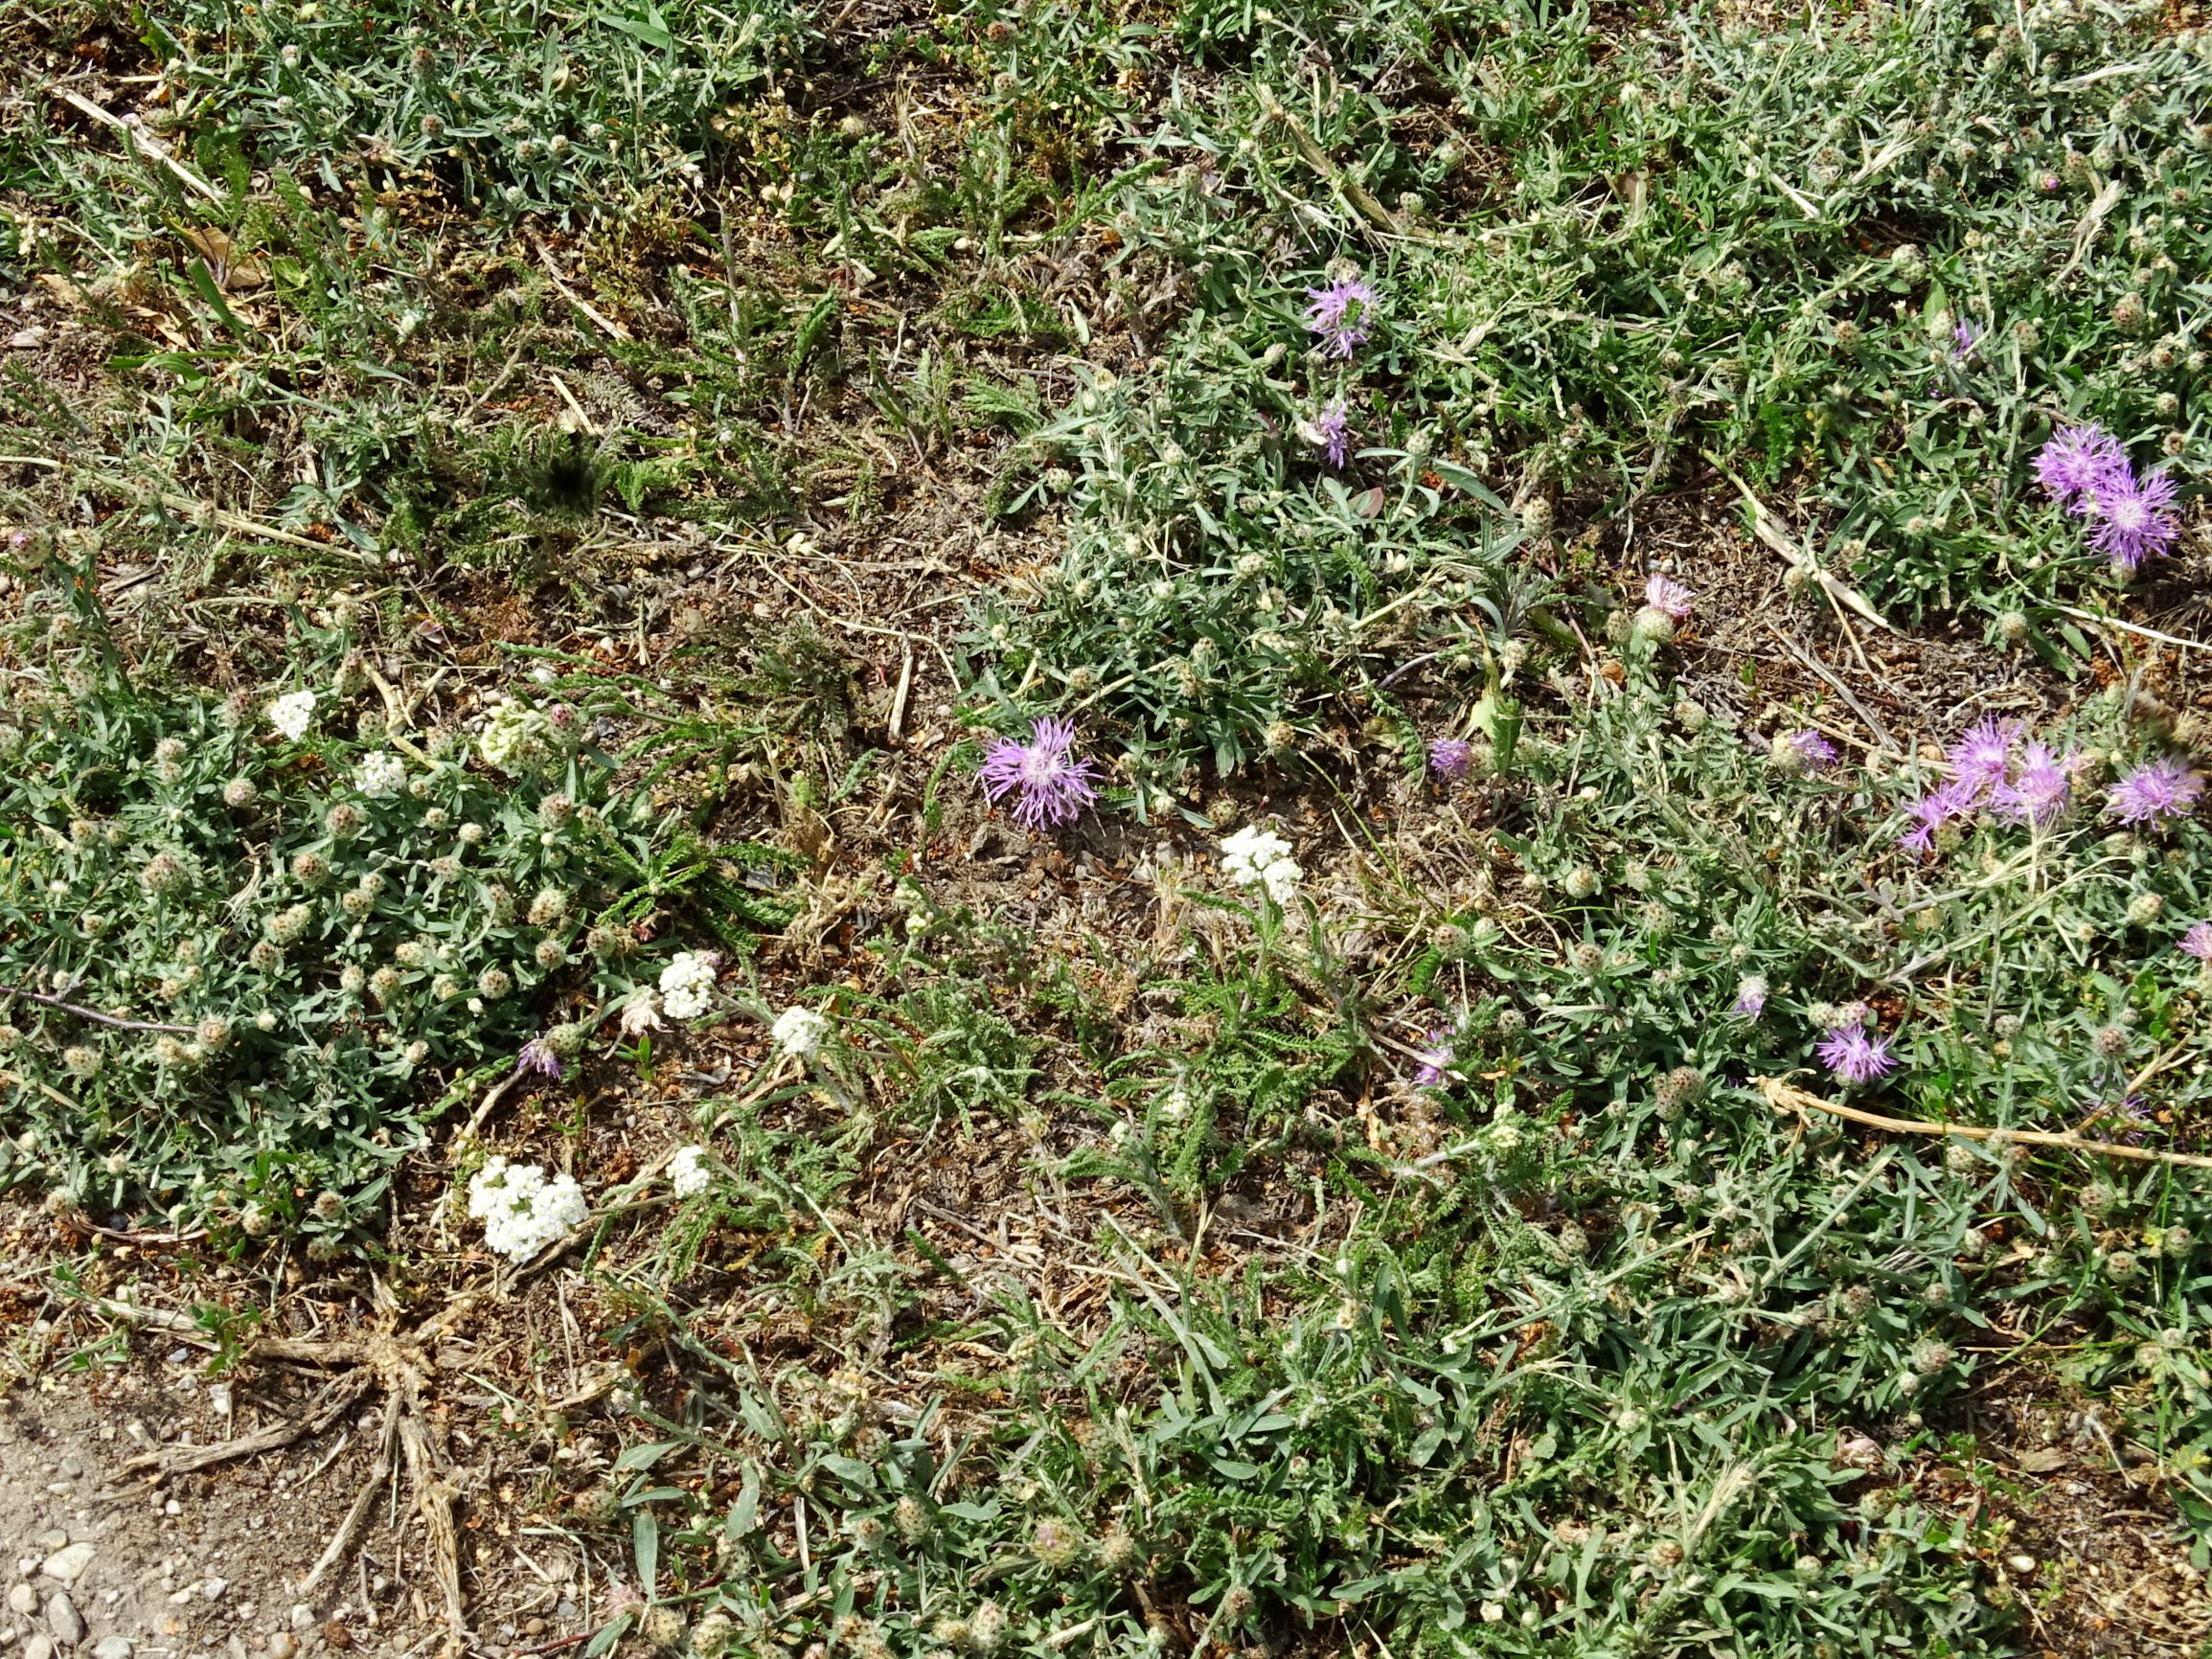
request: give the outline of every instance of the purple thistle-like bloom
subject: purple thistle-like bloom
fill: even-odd
[[[1644,591],[1645,602],[1678,623],[1690,616],[1694,596],[1693,591],[1661,573],[1653,573],[1648,577]]]
[[[2206,964],[2212,965],[2212,921],[2199,921],[2186,930],[2177,945],[2182,952]]]
[[[2108,811],[2125,824],[2156,824],[2185,815],[2202,793],[2204,779],[2178,759],[2163,757],[2141,765],[2122,779],[2110,792]]]
[[[1767,986],[1764,977],[1748,976],[1741,980],[1731,1011],[1738,1016],[1749,1019],[1758,1019],[1765,1010],[1767,994]]]
[[[2035,741],[2024,746],[2018,766],[2010,783],[1995,785],[1992,799],[2004,815],[2038,826],[2046,825],[2064,811],[2069,797],[2076,755],[2060,756],[2049,744]]]
[[[1896,1069],[1899,1063],[1889,1052],[1889,1038],[1868,1035],[1864,1026],[1857,1024],[1831,1032],[1817,1047],[1820,1059],[1839,1080],[1855,1085],[1878,1079]]]
[[[1428,753],[1428,761],[1431,772],[1439,778],[1452,782],[1463,780],[1471,772],[1474,755],[1472,745],[1465,740],[1454,739],[1439,739],[1431,742]]]
[[[2009,766],[2011,748],[2018,728],[2015,723],[1986,718],[1961,736],[1947,752],[1947,760],[1964,802],[1976,803],[2004,783]]]
[[[1971,319],[1962,317],[1957,321],[1952,331],[1954,360],[1964,361],[1973,355],[1984,331],[1981,326]]]
[[[1347,360],[1371,336],[1367,325],[1377,299],[1376,291],[1361,278],[1344,278],[1324,288],[1309,288],[1306,295],[1311,303],[1303,315],[1308,328],[1319,337],[1317,344],[1326,356]]]
[[[535,1072],[545,1077],[558,1079],[563,1075],[561,1059],[543,1036],[525,1042],[515,1058],[517,1071]]]
[[[2096,522],[2087,538],[2094,549],[2107,556],[2114,568],[2134,571],[2148,558],[2167,554],[2178,532],[2178,520],[2173,509],[2178,489],[2172,477],[2160,471],[2137,481],[2124,465],[2092,487],[2089,498]]]
[[[988,796],[994,804],[1012,792],[1018,795],[1010,811],[1016,821],[1033,830],[1068,823],[1097,798],[1092,763],[1074,755],[1075,728],[1065,719],[1047,717],[1035,720],[1032,739],[1027,742],[1009,738],[995,741],[987,752],[978,775]]]
[[[1341,398],[1321,410],[1302,427],[1301,433],[1309,442],[1321,448],[1332,467],[1341,469],[1348,456],[1349,439],[1346,405]]]
[[[2087,511],[2092,492],[2110,478],[2128,472],[2128,463],[2117,440],[2094,424],[2062,428],[2041,447],[2036,463],[2039,479],[2053,499],[2077,514]]]
[[[1425,1088],[1442,1086],[1447,1080],[1447,1070],[1455,1060],[1455,1051],[1448,1040],[1450,1033],[1438,1028],[1428,1033],[1428,1048],[1418,1055],[1420,1066],[1415,1078],[1415,1086]]]
[[[1786,740],[1807,771],[1820,771],[1836,764],[1839,758],[1838,751],[1825,737],[1810,728],[1790,733]]]
[[[1921,856],[1932,850],[1936,833],[1947,822],[1971,812],[1978,795],[1955,780],[1930,791],[1914,804],[1911,810],[1915,827],[1900,837],[1899,846]]]

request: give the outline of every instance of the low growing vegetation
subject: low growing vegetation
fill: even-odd
[[[2190,13],[2100,1],[1625,13],[1493,0],[938,7],[95,4],[0,14],[25,93],[0,109],[0,512],[11,529],[0,603],[0,1179],[74,1241],[109,1238],[265,1278],[278,1331],[295,1250],[362,1316],[530,1329],[490,1433],[526,1532],[560,1535],[620,1591],[555,1645],[773,1655],[1741,1655],[2193,1651],[2212,1624],[2114,1604],[2064,1552],[2127,1533],[2136,1579],[2193,1587],[2212,1569],[2212,1150],[2204,373],[2212,36]]]

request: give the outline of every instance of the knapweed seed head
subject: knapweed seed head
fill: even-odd
[[[1067,824],[1097,799],[1096,773],[1090,761],[1074,755],[1075,731],[1071,722],[1054,716],[1035,720],[1031,739],[999,739],[987,751],[978,775],[988,797],[995,803],[1013,794],[1012,816],[1031,830]]]

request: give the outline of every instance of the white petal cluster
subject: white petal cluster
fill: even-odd
[[[1297,890],[1304,874],[1291,855],[1289,844],[1274,832],[1247,826],[1225,838],[1220,844],[1223,872],[1239,885],[1263,887],[1278,905],[1287,904]]]
[[[357,788],[363,795],[373,798],[387,798],[397,793],[406,783],[405,763],[398,755],[380,752],[366,757],[356,770],[355,783]]]
[[[513,771],[518,763],[529,761],[542,754],[546,746],[547,722],[541,712],[524,702],[512,698],[493,707],[478,738],[478,747],[486,762],[499,769]]]
[[[718,958],[711,952],[680,952],[663,970],[658,980],[663,1011],[671,1017],[680,1020],[696,1019],[708,1011],[712,1004]]]
[[[825,1017],[806,1008],[794,1006],[779,1015],[772,1028],[772,1035],[779,1052],[807,1059],[813,1058],[830,1029],[830,1023]]]
[[[589,1207],[578,1183],[567,1174],[550,1175],[540,1165],[513,1164],[501,1155],[490,1158],[469,1183],[468,1214],[485,1224],[487,1245],[494,1252],[518,1261],[528,1260],[588,1218]]]
[[[688,1198],[706,1192],[712,1184],[712,1171],[706,1161],[706,1149],[697,1146],[687,1146],[677,1151],[670,1166],[671,1188],[676,1196]]]
[[[276,730],[287,739],[296,742],[304,738],[312,720],[316,700],[313,691],[302,690],[279,697],[266,706],[265,714]]]

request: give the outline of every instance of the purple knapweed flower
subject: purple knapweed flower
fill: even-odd
[[[1047,716],[1035,721],[1031,739],[1025,742],[1010,738],[997,739],[988,750],[978,774],[988,796],[994,804],[1012,792],[1018,795],[1011,809],[1014,818],[1033,830],[1068,823],[1097,798],[1092,763],[1074,756],[1075,729],[1070,721]]]
[[[2092,488],[2089,498],[2095,522],[2088,538],[2093,549],[2107,556],[2114,569],[2137,570],[2146,559],[2166,554],[2178,534],[2178,519],[2173,509],[2178,489],[2172,477],[2159,471],[2137,481],[2124,465]]]
[[[1759,976],[1747,976],[1740,981],[1735,1000],[1731,1011],[1736,1016],[1755,1020],[1761,1016],[1766,1006],[1768,987],[1766,980]]]
[[[1429,1032],[1427,1038],[1429,1047],[1417,1056],[1420,1065],[1414,1080],[1417,1087],[1429,1088],[1443,1085],[1447,1080],[1447,1069],[1454,1063],[1455,1052],[1448,1039],[1450,1034],[1447,1030],[1437,1029]]]
[[[2094,423],[2062,428],[2041,448],[2036,463],[2038,477],[2052,499],[2078,514],[2087,511],[2092,491],[2110,478],[2128,471],[2128,463],[2117,440]]]
[[[2024,747],[2018,765],[2010,782],[1996,785],[1993,791],[1994,803],[2004,815],[2037,826],[2047,825],[2064,811],[2069,798],[2076,755],[2060,756],[2049,744],[2032,741]]]
[[[2212,921],[2199,921],[2186,930],[2177,945],[2182,952],[2206,964],[2212,965]]]
[[[1346,405],[1341,398],[1320,410],[1310,421],[1301,424],[1301,435],[1310,443],[1322,449],[1330,466],[1341,469],[1348,456],[1349,441]]]
[[[1838,750],[1824,737],[1813,729],[1801,729],[1789,735],[1787,741],[1805,770],[1819,771],[1835,765],[1839,759]]]
[[[1952,355],[1954,360],[1963,362],[1973,355],[1984,332],[1983,328],[1970,318],[1961,317],[1955,324],[1952,332],[1953,347]]]
[[[559,1079],[564,1072],[560,1058],[547,1040],[541,1036],[526,1042],[519,1051],[516,1057],[517,1072],[534,1072],[548,1078]]]
[[[2011,749],[2018,729],[2018,724],[1986,718],[1961,736],[1947,751],[1946,759],[1965,803],[1978,803],[2004,783],[2010,763]]]
[[[1956,780],[1929,791],[1912,805],[1913,828],[1900,837],[1899,846],[1918,855],[1926,855],[1933,847],[1936,833],[1947,822],[1971,812],[1975,796]]]
[[[1303,316],[1308,328],[1318,336],[1316,344],[1326,356],[1346,360],[1371,336],[1367,325],[1377,299],[1375,290],[1362,279],[1347,276],[1332,283],[1327,287],[1307,289],[1310,304]]]
[[[1431,742],[1428,753],[1428,762],[1431,772],[1440,779],[1455,783],[1469,776],[1472,768],[1474,753],[1471,743],[1456,739],[1439,739]]]
[[[1661,573],[1653,573],[1648,577],[1644,591],[1645,603],[1677,622],[1684,620],[1690,615],[1694,597],[1693,591]]]
[[[1899,1063],[1889,1052],[1889,1038],[1869,1035],[1863,1025],[1856,1024],[1831,1032],[1817,1047],[1820,1059],[1841,1082],[1859,1084],[1877,1079],[1896,1069]]]
[[[2202,793],[2204,779],[2178,759],[2163,757],[2133,769],[2111,789],[2108,808],[2110,815],[2127,824],[2157,824],[2185,815]]]

